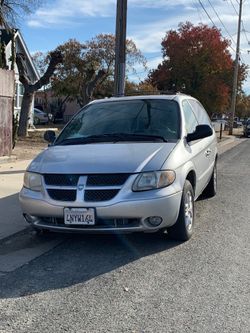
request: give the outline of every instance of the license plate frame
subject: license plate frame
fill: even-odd
[[[64,224],[67,225],[72,225],[77,226],[75,225],[86,226],[94,226],[96,221],[95,214],[95,209],[93,208],[64,208]]]

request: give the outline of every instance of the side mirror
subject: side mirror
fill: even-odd
[[[187,135],[187,142],[189,142],[204,138],[208,137],[213,135],[213,131],[211,127],[208,125],[198,125],[193,133]]]
[[[54,142],[56,138],[56,134],[55,132],[51,130],[47,130],[44,134],[44,140],[50,143],[53,143]]]

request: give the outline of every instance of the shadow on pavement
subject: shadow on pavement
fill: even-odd
[[[168,250],[180,244],[167,239],[167,235],[158,233],[154,234],[109,235],[60,235],[51,233],[51,235],[45,236],[44,241],[59,237],[62,241],[58,246],[46,254],[34,260],[13,272],[6,275],[0,276],[0,298],[15,298],[69,287],[84,283],[89,280],[109,272],[122,268],[126,265],[147,256]]]
[[[0,198],[0,239],[2,239],[11,235],[23,229],[27,226],[23,218],[21,208],[19,202],[19,198],[18,200],[19,193],[15,193],[15,194]],[[0,266],[0,270],[1,272],[1,268]]]

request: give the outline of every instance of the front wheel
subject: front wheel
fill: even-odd
[[[182,241],[186,241],[190,239],[192,235],[193,231],[194,217],[194,192],[193,188],[191,184],[188,180],[186,180],[184,186],[183,191],[180,208],[178,218],[175,224],[167,229],[168,234],[170,238],[175,240]]]

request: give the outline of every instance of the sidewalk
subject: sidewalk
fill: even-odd
[[[0,240],[1,240],[27,228],[28,224],[24,221],[20,207],[18,199],[18,194],[21,189],[23,181],[23,175],[31,160],[15,160],[9,163],[0,163]],[[218,140],[218,150],[219,154],[221,154],[246,140],[238,137],[225,136],[222,141]]]
[[[20,231],[27,227],[27,223],[23,219],[18,199],[18,194],[22,186],[24,173],[27,167],[31,160],[25,161],[16,161],[9,163],[0,164],[0,240]]]

